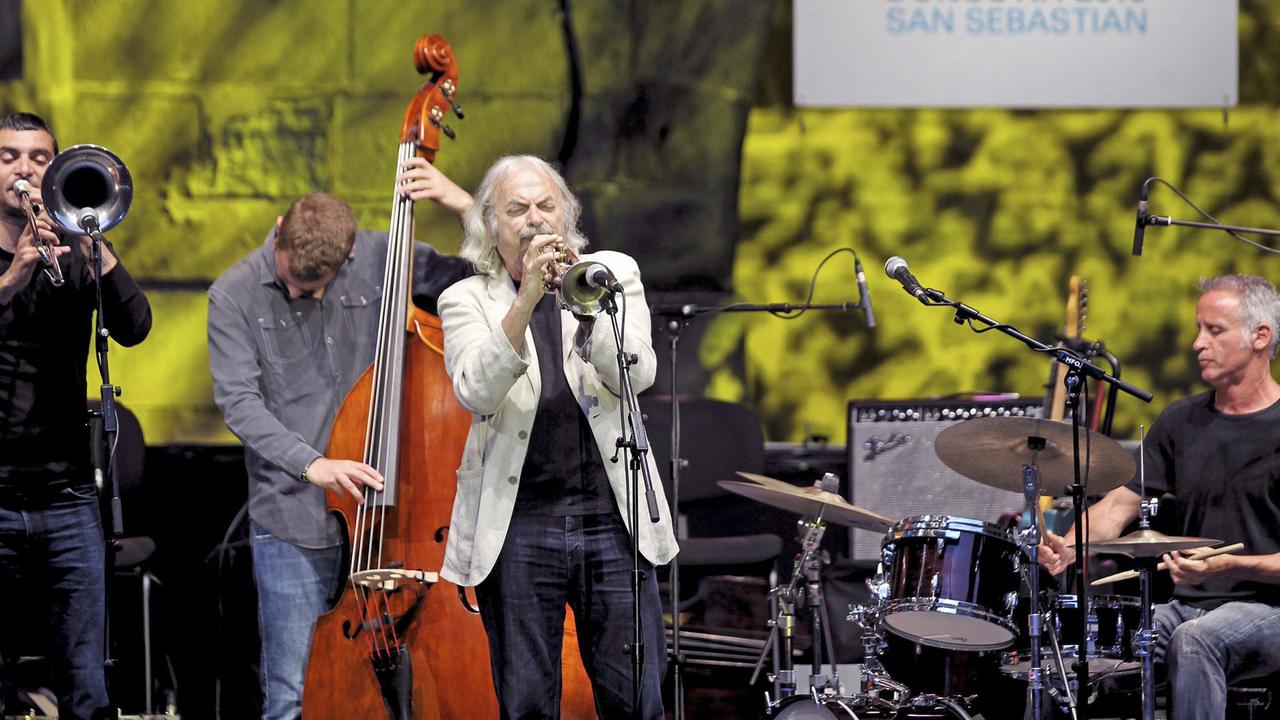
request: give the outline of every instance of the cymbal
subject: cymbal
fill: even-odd
[[[737,472],[740,476],[747,478],[750,482],[728,480],[718,481],[718,485],[729,491],[768,505],[806,516],[819,516],[831,523],[879,532],[887,532],[894,524],[894,520],[851,504],[838,495],[815,487],[800,487],[765,476],[742,472]]]
[[[1179,550],[1206,547],[1218,544],[1223,540],[1209,538],[1177,536],[1168,536],[1150,529],[1142,529],[1112,540],[1091,542],[1090,547],[1091,554],[1120,554],[1136,558],[1158,557],[1166,553]]]
[[[937,436],[934,445],[938,457],[951,469],[982,484],[1018,493],[1022,492],[1023,466],[1035,462],[1041,472],[1041,495],[1056,496],[1075,480],[1071,424],[1039,418],[1017,417],[981,417],[967,420],[946,428]],[[1091,494],[1099,494],[1123,485],[1133,477],[1136,467],[1135,459],[1119,443],[1104,435],[1081,428],[1082,474],[1086,472],[1083,455],[1088,441],[1089,457],[1087,473],[1087,491]],[[1032,451],[1028,445],[1029,438],[1043,438],[1044,449]]]

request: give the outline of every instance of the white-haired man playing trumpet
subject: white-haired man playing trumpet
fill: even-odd
[[[442,576],[462,586],[474,586],[490,644],[493,676],[503,719],[559,717],[561,646],[566,603],[574,610],[583,662],[592,681],[600,717],[661,719],[661,678],[665,663],[664,631],[653,566],[669,562],[677,549],[661,485],[655,485],[662,517],[655,524],[642,512],[639,529],[629,528],[627,457],[610,462],[623,431],[617,344],[608,320],[579,322],[544,290],[544,282],[556,273],[557,258],[566,248],[580,254],[587,242],[577,228],[579,204],[559,174],[547,163],[530,155],[501,158],[487,171],[465,220],[466,235],[461,252],[480,273],[454,285],[440,296],[447,368],[460,403],[474,415],[463,458]],[[652,384],[656,368],[648,311],[636,261],[620,252],[601,252],[580,257],[609,267],[623,289],[617,301],[625,305],[624,350],[636,357],[630,376],[637,393]],[[632,708],[632,669],[626,647],[631,638],[631,534],[636,531],[645,571],[640,602],[645,650],[640,709]]]

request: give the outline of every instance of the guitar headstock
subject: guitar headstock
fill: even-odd
[[[408,105],[402,125],[401,142],[412,142],[416,144],[417,154],[433,163],[440,148],[440,134],[455,140],[456,134],[446,123],[447,113],[452,112],[461,120],[465,115],[456,103],[458,84],[458,68],[450,44],[440,35],[434,34],[420,37],[414,46],[414,64],[419,73],[430,76]]]
[[[1087,282],[1078,276],[1073,275],[1070,279],[1068,297],[1066,307],[1064,331],[1063,336],[1069,338],[1079,338],[1085,333],[1086,329],[1088,298],[1088,291]]]

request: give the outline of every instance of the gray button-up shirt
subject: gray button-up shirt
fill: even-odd
[[[373,360],[380,312],[387,243],[386,233],[361,230],[349,259],[326,288],[323,298],[303,297],[292,301],[274,269],[274,231],[262,245],[220,276],[209,289],[208,342],[215,401],[223,413],[227,426],[245,445],[251,519],[281,539],[312,549],[339,543],[337,524],[327,520],[323,488],[299,482],[301,471],[324,452],[333,419],[348,391]],[[424,243],[415,243],[412,292],[419,305],[435,313],[435,299],[448,285],[472,273],[467,261],[442,254]]]

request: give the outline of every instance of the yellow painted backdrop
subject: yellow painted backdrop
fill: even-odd
[[[1152,407],[1124,400],[1118,426],[1127,433],[1170,399],[1198,388],[1189,354],[1195,279],[1229,269],[1280,277],[1277,261],[1217,235],[1152,228],[1143,258],[1128,256],[1137,186],[1151,173],[1170,179],[1226,222],[1280,227],[1280,71],[1280,6],[1264,0],[1241,0],[1241,107],[1230,111],[797,111],[784,100],[789,3],[779,2],[743,150],[739,211],[741,234],[731,279],[739,298],[759,302],[801,300],[816,262],[836,246],[853,245],[865,260],[880,327],[869,335],[856,315],[810,315],[791,323],[763,316],[725,316],[715,320],[696,355],[711,377],[708,393],[755,406],[772,439],[800,439],[806,428],[844,440],[844,406],[850,398],[894,398],[984,389],[1040,394],[1047,364],[1002,335],[977,336],[952,324],[948,313],[918,306],[878,269],[890,254],[906,256],[921,280],[1035,336],[1050,337],[1060,323],[1067,276],[1077,272],[1090,282],[1089,336],[1103,339],[1125,362],[1125,378],[1158,392]],[[419,81],[408,58],[416,36],[437,31],[453,41],[461,64],[462,103],[469,112],[438,164],[464,185],[473,186],[488,161],[505,152],[554,153],[561,145],[570,90],[558,2],[521,1],[407,3],[378,0],[185,3],[157,0],[23,0],[24,79],[0,83],[0,109],[32,109],[52,121],[64,146],[88,141],[111,147],[130,164],[138,189],[130,217],[110,234],[135,273],[152,281],[156,331],[142,347],[112,352],[114,378],[141,419],[151,443],[232,441],[212,403],[204,336],[204,285],[257,244],[291,198],[310,189],[328,189],[350,200],[367,228],[385,225],[399,115]],[[628,23],[627,3],[577,3],[581,35]],[[457,247],[457,227],[437,209],[421,207],[417,236],[449,252]],[[818,301],[849,300],[848,260],[841,257],[820,279]],[[1192,218],[1168,191],[1156,190],[1153,211]],[[711,2],[670,6],[696,22],[696,6],[730,7]],[[663,28],[657,23],[647,32],[660,45]],[[98,36],[73,43],[88,28]]]

